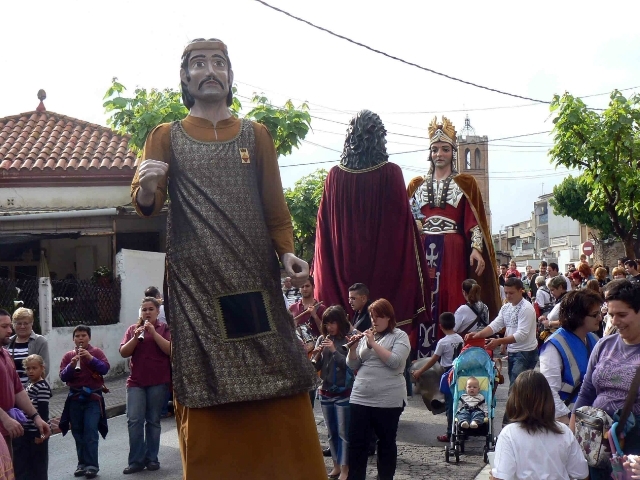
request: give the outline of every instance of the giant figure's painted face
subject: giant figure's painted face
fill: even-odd
[[[450,165],[453,167],[452,163],[453,159],[453,147],[449,143],[445,142],[436,142],[431,145],[430,150],[430,158],[436,168],[442,168],[446,167]]]
[[[181,80],[187,87],[189,95],[195,100],[201,100],[207,103],[215,102],[227,97],[233,79],[233,75],[229,68],[228,61],[226,56],[223,51],[219,50],[198,49],[191,52],[185,69],[181,69]]]

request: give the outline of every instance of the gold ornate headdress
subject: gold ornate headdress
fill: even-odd
[[[439,123],[436,115],[429,125],[428,130],[430,142],[430,145],[437,142],[445,142],[450,144],[455,148],[457,148],[457,133],[454,126],[448,118],[442,116],[442,121]]]

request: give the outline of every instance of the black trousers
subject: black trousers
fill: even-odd
[[[47,480],[48,476],[48,439],[39,445],[34,442],[36,433],[32,434],[27,431],[24,436],[13,439],[13,453],[14,451],[13,461],[15,476],[15,480]]]
[[[378,438],[377,468],[379,480],[392,480],[395,473],[397,458],[397,450],[396,437],[399,419],[404,407],[390,408],[381,408],[364,406],[356,404],[350,404],[349,449],[349,480],[366,480],[366,472],[369,444],[373,430]]]

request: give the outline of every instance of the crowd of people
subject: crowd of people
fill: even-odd
[[[0,448],[0,478],[23,480],[46,480],[48,476],[48,444],[51,433],[49,403],[52,393],[48,379],[50,375],[48,346],[46,338],[34,332],[34,312],[27,308],[18,308],[11,314],[5,310],[0,310],[0,431],[2,435]],[[165,320],[161,294],[156,287],[149,287],[141,304],[138,321],[126,330],[120,346],[121,357],[130,359],[127,383],[126,408],[129,439],[129,454],[124,474],[130,474],[145,470],[154,471],[159,469],[160,419],[170,399],[171,370],[170,364],[171,336]],[[64,436],[71,429],[78,461],[74,477],[96,478],[99,470],[98,448],[99,436],[105,437],[109,431],[103,394],[108,392],[103,377],[110,371],[110,364],[104,352],[91,344],[91,327],[79,325],[73,329],[72,338],[74,348],[64,354],[59,367],[59,378],[70,387],[58,426]]]

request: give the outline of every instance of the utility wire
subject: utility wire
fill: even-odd
[[[450,75],[443,73],[434,70],[389,54],[334,32],[326,28],[317,25],[311,22],[296,16],[286,11],[271,5],[262,0],[254,0],[257,2],[271,9],[312,27],[325,32],[331,35],[371,51],[382,55],[386,57],[431,73],[454,81],[496,93],[512,97],[539,103],[542,104],[550,104],[551,102],[515,94],[488,87],[454,77]]]

